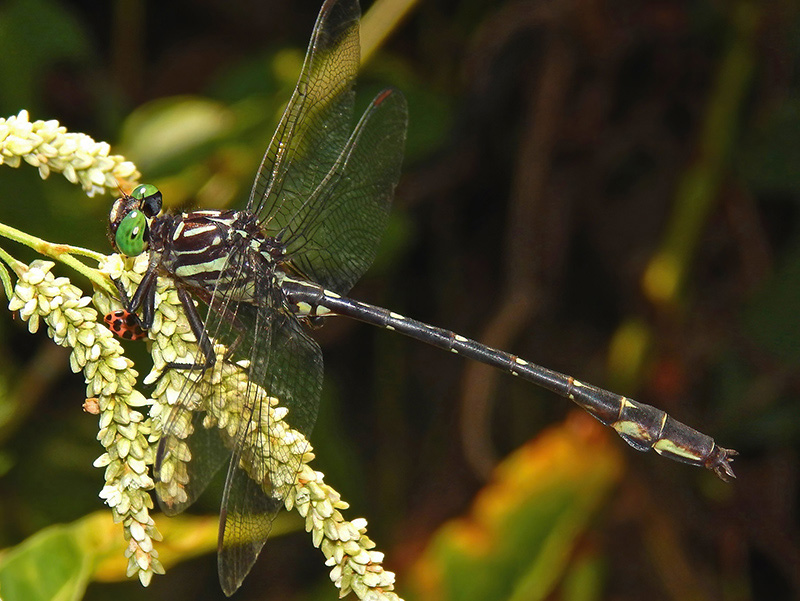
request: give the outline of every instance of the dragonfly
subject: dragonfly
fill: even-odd
[[[374,260],[400,174],[407,126],[407,105],[401,93],[391,88],[378,93],[354,126],[354,85],[360,61],[358,0],[326,0],[319,13],[298,81],[260,165],[245,209],[163,212],[161,191],[147,183],[116,199],[109,216],[109,236],[119,253],[133,257],[149,251],[148,268],[130,299],[118,283],[124,309],[105,317],[115,333],[136,340],[153,326],[157,277],[172,279],[199,347],[192,362],[169,367],[206,371],[228,362],[247,366],[248,387],[242,392],[244,410],[236,433],[221,436],[205,429],[192,382],[186,384],[166,422],[155,462],[156,480],[168,480],[167,463],[179,440],[188,444],[190,457],[180,499],[157,491],[162,509],[170,516],[184,510],[202,493],[212,476],[228,461],[220,515],[218,569],[222,589],[228,596],[238,589],[262,549],[286,494],[269,475],[269,459],[275,451],[267,439],[253,452],[244,445],[266,411],[256,391],[259,386],[281,401],[293,428],[308,437],[317,416],[323,373],[322,351],[308,331],[333,315],[353,318],[493,366],[572,400],[640,451],[653,450],[667,458],[709,469],[724,480],[735,477],[730,463],[736,452],[716,445],[714,439],[672,418],[662,411],[448,331],[345,296]],[[244,468],[243,453],[269,476],[257,482]],[[220,362],[215,345],[221,341],[227,350]]]

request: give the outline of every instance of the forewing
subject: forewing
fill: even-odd
[[[344,295],[373,263],[388,216],[401,168],[407,125],[407,106],[402,93],[387,88],[372,101],[328,173],[302,205],[298,205],[281,232],[281,238],[285,240],[288,260],[298,271],[315,282]]]
[[[247,207],[249,211],[258,215],[270,233],[281,229],[297,204],[302,204],[328,172],[345,143],[351,126],[353,107],[353,86],[360,60],[359,30],[360,8],[357,0],[327,0],[319,13],[298,82],[269,145],[256,176]]]

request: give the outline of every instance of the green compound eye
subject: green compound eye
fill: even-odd
[[[144,212],[147,217],[152,217],[156,215],[161,211],[162,205],[162,195],[159,189],[155,186],[151,184],[140,184],[131,192],[131,197],[136,200],[141,201],[140,207]]]
[[[146,218],[143,212],[138,210],[133,210],[123,218],[118,227],[115,237],[116,245],[120,252],[131,257],[140,255],[146,248],[145,234],[147,227],[147,223]]]
[[[151,184],[141,184],[132,191],[131,195],[134,199],[139,200],[143,200],[148,197],[160,193],[157,187]]]

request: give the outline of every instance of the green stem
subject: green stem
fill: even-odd
[[[384,41],[397,27],[400,22],[414,7],[418,0],[377,0],[363,17],[361,21],[361,64],[367,63],[377,49],[382,45]]]
[[[10,274],[6,268],[0,264],[0,280],[2,283],[5,295],[7,299],[10,299],[13,293],[14,287]],[[10,265],[16,261],[12,256],[0,247],[0,259]]]
[[[674,307],[679,305],[702,231],[719,200],[719,191],[737,135],[739,115],[747,97],[754,71],[758,26],[760,22],[760,5],[750,0],[743,0],[731,5],[731,42],[720,64],[715,83],[710,94],[707,113],[700,134],[696,156],[678,184],[673,211],[660,248],[650,261],[643,276],[643,290],[654,304]]]
[[[96,269],[89,267],[72,255],[84,256],[100,262],[105,255],[88,249],[62,244],[51,243],[4,224],[0,222],[0,236],[4,237],[29,247],[43,255],[65,264],[86,277],[95,287],[103,290],[114,297],[117,292],[109,277]]]

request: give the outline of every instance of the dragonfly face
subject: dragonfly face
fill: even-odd
[[[121,253],[130,256],[137,256],[147,250],[149,239],[149,221],[160,213],[162,206],[162,195],[156,187],[150,184],[143,184],[136,187],[130,195],[124,195],[116,201],[112,207],[109,217],[109,236],[113,247]]]

